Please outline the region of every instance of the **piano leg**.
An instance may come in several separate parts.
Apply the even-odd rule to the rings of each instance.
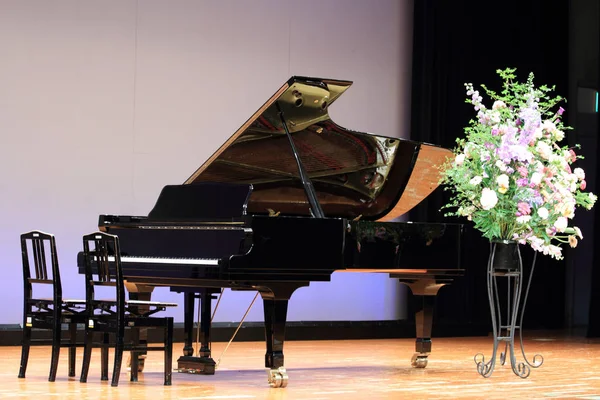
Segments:
[[[288,376],[284,364],[283,346],[285,339],[285,327],[287,315],[288,300],[267,299],[263,297],[264,312],[265,332],[266,344],[265,367],[269,368],[268,375],[268,381],[271,387],[286,387],[288,382]]]
[[[269,283],[264,285],[259,291],[263,300],[266,346],[265,365],[268,370],[268,382],[271,387],[278,388],[286,387],[288,383],[288,375],[284,365],[284,359],[283,348],[285,340],[285,331],[287,315],[288,303],[294,291],[299,288],[304,286],[308,286],[311,282],[299,282],[293,282],[278,284]]]
[[[129,294],[129,299],[133,300],[150,301],[153,289],[153,286],[133,284],[125,282],[125,286]],[[136,359],[132,359],[130,354],[128,361],[128,366],[132,369],[136,368],[138,372],[143,372],[144,369],[147,352],[136,352],[137,355]],[[147,345],[147,328],[141,328],[136,332],[135,341],[143,345]],[[143,313],[149,310],[149,306],[138,306],[138,312]],[[138,374],[132,374],[132,376],[136,376]]]
[[[185,291],[184,318],[185,342],[183,351],[184,355],[178,358],[178,372],[183,372],[208,375],[212,375],[215,373],[216,363],[211,357],[211,351],[210,347],[211,341],[210,337],[211,327],[211,301],[216,290],[208,289],[200,289],[198,295],[197,293]],[[194,356],[194,350],[193,345],[194,339],[193,335],[194,331],[193,327],[194,317],[194,305],[196,297],[200,297],[200,317],[199,326],[200,330],[199,334],[200,348],[198,356]]]
[[[194,324],[194,312],[196,295],[192,292],[185,292],[184,297],[184,337],[185,335],[184,341],[183,356],[193,356],[194,354],[193,340]]]
[[[435,304],[436,296],[440,288],[447,284],[438,282],[434,279],[422,279],[410,282],[401,281],[410,287],[413,295],[417,298],[415,302],[417,309],[415,310],[416,340],[416,351],[411,359],[411,365],[416,368],[426,368],[428,359],[432,346],[431,338],[433,319],[433,313]]]

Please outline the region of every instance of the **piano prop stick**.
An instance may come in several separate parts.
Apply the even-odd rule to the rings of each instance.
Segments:
[[[293,76],[279,89],[212,155],[182,184],[165,185],[148,216],[99,215],[99,229],[120,236],[123,273],[129,285],[137,286],[137,295],[149,298],[154,287],[165,287],[184,294],[184,352],[177,362],[179,371],[214,375],[216,366],[211,353],[211,302],[223,288],[257,291],[263,301],[266,346],[265,361],[270,387],[284,387],[288,382],[283,353],[288,304],[295,290],[313,283],[330,281],[332,272],[385,273],[409,286],[421,305],[416,314],[416,351],[412,361],[414,367],[425,367],[430,354],[433,307],[438,290],[464,274],[460,261],[462,225],[398,220],[438,186],[440,164],[453,153],[449,150],[430,144],[345,129],[331,120],[328,109],[352,85],[350,81]],[[199,324],[194,335],[194,299],[199,299]],[[79,272],[84,273],[83,263],[78,259]],[[194,355],[194,337],[200,346]]]

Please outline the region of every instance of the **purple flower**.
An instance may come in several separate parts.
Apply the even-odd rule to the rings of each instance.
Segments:
[[[545,202],[539,191],[533,189],[529,189],[530,198],[528,202],[532,205],[541,205]]]
[[[563,114],[565,110],[561,107],[559,107],[557,114],[560,115],[562,115]]]
[[[525,187],[528,186],[529,183],[527,178],[519,178],[521,179],[517,179],[516,184],[517,182],[517,186],[521,187]]]

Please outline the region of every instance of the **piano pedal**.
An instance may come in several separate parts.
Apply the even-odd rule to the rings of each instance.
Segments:
[[[276,368],[267,370],[267,376],[269,385],[273,388],[283,388],[287,387],[289,378],[287,373],[285,367]]]
[[[178,360],[177,372],[184,373],[194,374],[211,375],[215,375],[216,364],[214,360],[210,357],[182,356]]]

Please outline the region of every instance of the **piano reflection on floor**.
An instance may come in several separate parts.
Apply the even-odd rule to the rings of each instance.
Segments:
[[[348,130],[334,123],[327,110],[352,83],[346,81],[299,77],[292,77],[182,185],[165,185],[149,216],[100,215],[99,228],[120,237],[124,274],[132,297],[149,300],[154,286],[166,286],[185,295],[185,345],[177,366],[180,371],[208,374],[215,373],[215,363],[210,352],[211,303],[222,288],[257,291],[263,299],[266,340],[265,364],[271,387],[285,387],[288,381],[283,352],[288,304],[295,290],[316,281],[328,281],[334,271],[386,273],[411,287],[412,295],[420,298],[416,319],[416,351],[412,358],[413,367],[424,368],[431,350],[432,317],[435,297],[439,289],[464,273],[460,265],[461,225],[423,222],[394,222],[430,194],[438,186],[439,166],[451,152],[436,145]],[[194,302],[200,298],[199,351],[193,354]],[[78,261],[79,271],[84,273],[81,253]]]

